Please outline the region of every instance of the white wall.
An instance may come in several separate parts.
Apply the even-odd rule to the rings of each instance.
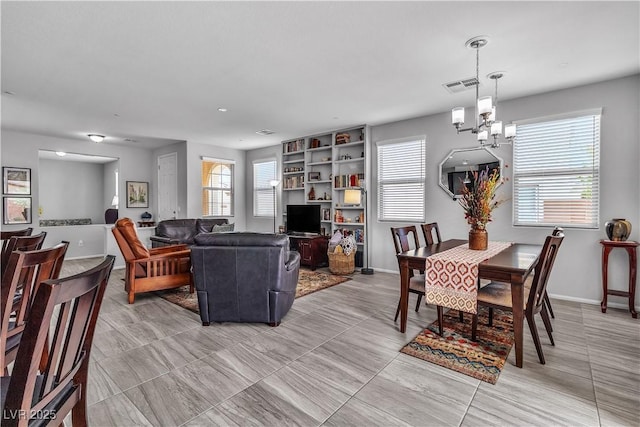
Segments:
[[[202,189],[201,172],[202,168],[201,164],[203,156],[219,159],[230,160],[235,161],[234,182],[234,216],[228,218],[229,223],[235,223],[235,231],[242,231],[246,230],[246,217],[247,209],[245,199],[245,191],[247,191],[245,162],[245,152],[246,151],[191,142],[187,142],[186,157],[186,169],[188,172],[186,179],[186,216],[183,218],[197,218],[202,217]]]
[[[640,181],[640,135],[638,121],[640,110],[640,75],[508,101],[500,102],[498,115],[503,122],[539,117],[599,107],[603,109],[601,125],[601,153],[600,226],[613,217],[627,218],[634,226],[630,240],[640,239],[640,197],[636,187]],[[475,136],[468,133],[456,135],[449,112],[372,127],[372,182],[377,183],[375,142],[385,140],[427,134],[427,162],[426,220],[438,222],[444,239],[455,238],[467,239],[468,228],[461,207],[438,186],[438,165],[452,148],[475,147]],[[549,294],[593,302],[601,300],[601,247],[598,241],[606,236],[603,227],[597,230],[568,229],[549,283]],[[394,254],[389,227],[403,225],[377,221],[376,203],[377,193],[374,185],[370,192],[373,201],[370,227],[372,264],[374,268],[397,271],[397,262]],[[531,227],[513,227],[511,220],[512,203],[509,201],[497,209],[488,229],[490,239],[541,244],[550,230]],[[623,250],[615,250],[611,255],[609,269],[609,287],[627,290],[628,261]],[[505,178],[512,179],[512,146],[504,146],[495,151],[506,162]],[[512,188],[510,180],[497,191],[510,199]],[[626,298],[610,297],[608,301],[626,304]],[[636,305],[640,305],[640,292],[636,297]]]
[[[40,219],[73,219],[90,218],[92,224],[104,224],[104,210],[110,206],[105,203],[104,192],[104,164],[69,161],[40,159],[39,164],[39,174],[41,178],[38,184],[34,183],[39,189],[39,205],[34,206],[33,212],[37,214],[38,208],[42,208]],[[33,221],[38,222],[34,217]]]
[[[35,184],[39,182],[38,153],[40,149],[98,155],[119,158],[119,170],[120,174],[119,191],[122,200],[119,211],[119,217],[128,217],[137,220],[145,209],[127,209],[124,199],[126,181],[145,181],[150,182],[154,172],[152,155],[149,150],[105,143],[97,144],[90,141],[73,140],[5,130],[2,129],[1,134],[1,160],[2,166],[9,166],[31,168],[32,188],[33,224],[28,225],[34,228],[34,234],[41,231],[38,221],[37,207],[40,203],[40,188]],[[98,237],[104,233],[104,226],[93,226],[59,227],[46,227],[48,233],[44,246],[49,246],[59,243],[62,239],[71,241],[67,254],[68,258],[96,255],[101,255],[104,251],[104,241]],[[8,230],[24,228],[24,225],[3,226],[1,227]],[[78,246],[81,239],[84,245]]]

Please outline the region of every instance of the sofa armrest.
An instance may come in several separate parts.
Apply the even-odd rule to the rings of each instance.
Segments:
[[[150,236],[150,239],[154,248],[159,247],[171,245],[181,244],[182,243],[180,239],[166,237],[154,235],[155,236]]]
[[[300,264],[300,254],[296,251],[289,251],[288,254],[288,258],[286,262],[285,263],[285,267],[287,271],[291,271],[296,268],[299,268]]]
[[[153,256],[154,255],[170,253],[178,251],[182,251],[187,250],[189,249],[188,245],[184,244],[173,244],[175,245],[170,245],[153,248],[149,249],[149,253]]]

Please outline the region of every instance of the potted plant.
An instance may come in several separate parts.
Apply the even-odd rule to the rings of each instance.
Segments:
[[[462,191],[459,203],[465,211],[465,218],[470,226],[469,237],[469,248],[475,250],[486,250],[488,246],[488,236],[486,228],[487,223],[491,221],[492,211],[504,201],[502,200],[496,200],[496,189],[500,182],[499,170],[495,169],[490,172],[488,166],[485,170],[472,172],[470,183],[464,185]]]

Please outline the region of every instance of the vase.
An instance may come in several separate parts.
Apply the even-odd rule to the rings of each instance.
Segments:
[[[613,219],[605,223],[605,231],[609,240],[616,241],[626,241],[630,235],[632,226],[630,222],[625,219],[621,218],[613,218]]]
[[[488,234],[486,230],[480,229],[471,229],[469,232],[469,249],[476,250],[486,250],[488,246]]]

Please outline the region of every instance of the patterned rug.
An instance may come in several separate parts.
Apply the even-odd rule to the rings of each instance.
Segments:
[[[296,290],[296,298],[301,297],[320,290],[325,289],[344,282],[350,280],[350,278],[317,271],[313,271],[300,269],[298,282]],[[197,293],[190,294],[188,285],[183,287],[170,290],[156,292],[157,295],[166,300],[195,313],[199,313],[197,297]]]
[[[492,327],[487,326],[488,310],[484,307],[479,307],[479,315],[477,331],[477,342],[471,341],[471,327],[472,315],[465,312],[463,324],[459,320],[458,310],[450,310],[444,314],[444,325],[443,336],[438,335],[438,324],[437,319],[400,351],[402,352],[470,376],[492,384],[496,383],[514,342],[511,312],[504,312],[494,308]]]

